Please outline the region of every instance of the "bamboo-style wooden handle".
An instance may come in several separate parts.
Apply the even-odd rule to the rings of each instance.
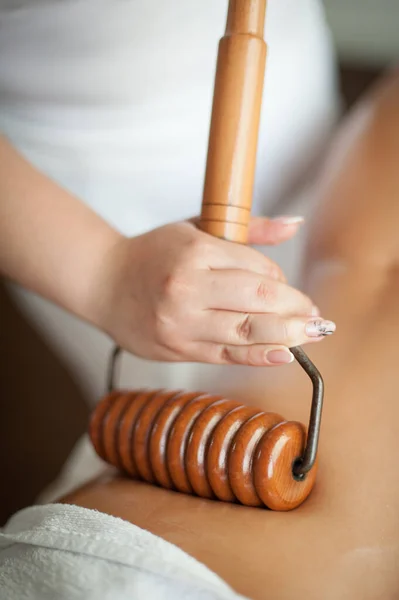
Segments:
[[[225,35],[220,39],[216,73],[213,104],[200,226],[202,230],[214,236],[239,243],[246,243],[251,210],[256,161],[258,134],[262,99],[266,54],[266,45],[263,37],[266,6],[266,0],[230,0]]]

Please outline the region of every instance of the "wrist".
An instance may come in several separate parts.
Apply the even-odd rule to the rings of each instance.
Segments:
[[[103,231],[100,236],[95,236],[88,251],[89,255],[87,263],[83,268],[79,277],[80,283],[75,299],[74,312],[79,316],[99,329],[109,333],[107,325],[109,317],[112,312],[115,300],[118,294],[117,283],[118,256],[126,238],[115,230],[109,227],[108,231]]]

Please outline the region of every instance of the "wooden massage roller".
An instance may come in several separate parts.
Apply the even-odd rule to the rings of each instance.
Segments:
[[[300,505],[309,495],[315,482],[318,444],[323,396],[323,382],[319,372],[300,347],[291,349],[296,359],[312,380],[313,396],[308,431],[301,423],[285,421],[280,415],[252,408],[216,395],[198,392],[147,390],[130,391],[114,390],[114,371],[119,348],[112,355],[108,395],[98,404],[91,417],[90,438],[98,455],[131,477],[181,492],[252,506],[263,506],[275,510],[290,510]],[[225,36],[220,40],[200,227],[206,233],[234,242],[246,243],[248,226],[250,218],[267,44],[263,40],[266,0],[230,0]]]

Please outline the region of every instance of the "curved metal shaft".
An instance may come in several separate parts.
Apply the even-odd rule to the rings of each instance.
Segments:
[[[295,464],[293,468],[293,474],[298,478],[304,477],[311,469],[314,465],[316,459],[317,453],[320,430],[324,393],[324,384],[322,376],[316,367],[306,354],[302,348],[298,346],[290,349],[297,361],[312,381],[313,388],[311,409],[308,430],[306,446],[303,455]]]
[[[116,364],[119,356],[122,350],[118,345],[113,349],[110,360],[108,373],[107,378],[107,388],[109,394],[115,389],[115,378]]]

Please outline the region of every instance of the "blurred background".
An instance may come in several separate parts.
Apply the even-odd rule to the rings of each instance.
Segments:
[[[386,66],[399,61],[399,0],[380,0],[376,2],[372,0],[324,0],[327,17],[337,50],[340,63],[341,87],[347,105],[351,105],[358,97],[372,82]]]
[[[377,66],[398,58],[399,44],[398,28],[399,24],[399,2],[395,0],[351,0],[324,0],[328,20],[341,58],[345,62],[351,62],[358,65],[369,66]]]
[[[87,427],[88,409],[78,385],[73,381],[67,368],[30,325],[26,323],[2,287],[0,287],[0,509],[0,525],[17,509],[31,503],[42,488],[55,477],[74,444]],[[399,0],[324,0],[327,16],[338,52],[340,84],[345,110],[349,109],[359,97],[387,67],[399,61]]]

